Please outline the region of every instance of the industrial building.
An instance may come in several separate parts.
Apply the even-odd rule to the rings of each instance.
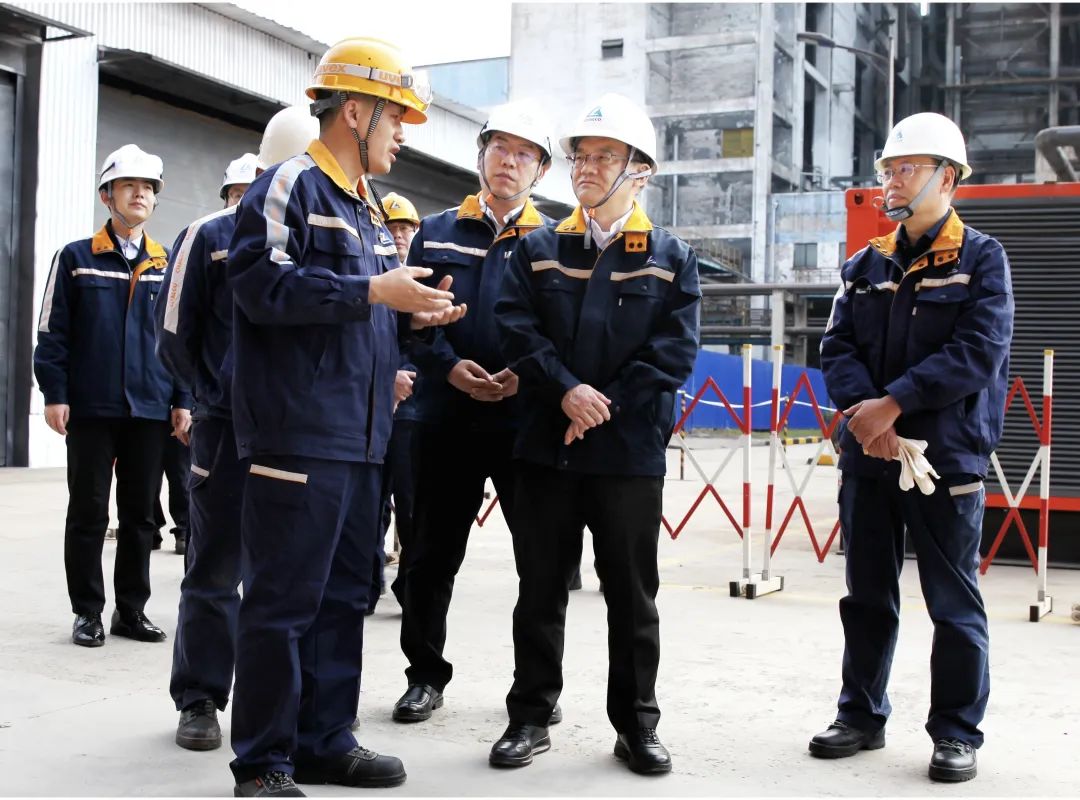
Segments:
[[[90,236],[108,217],[96,194],[98,169],[106,154],[131,141],[164,158],[166,187],[146,232],[168,246],[187,223],[220,207],[218,191],[226,163],[244,152],[257,150],[264,125],[279,108],[307,101],[303,93],[327,44],[229,3],[13,3],[0,6],[0,180],[8,188],[0,193],[0,223],[11,234],[0,241],[0,465],[56,466],[65,463],[64,439],[46,428],[42,400],[31,375],[35,322],[53,253],[69,241]],[[395,190],[413,199],[422,214],[444,209],[476,189],[476,135],[484,119],[481,111],[438,97],[424,126],[406,126],[407,143],[391,176],[379,182],[382,191]],[[565,165],[559,164],[540,187],[539,205],[558,214],[570,198]]]
[[[601,91],[619,91],[647,106],[658,130],[663,169],[645,194],[650,217],[694,244],[701,256],[703,281],[835,284],[850,247],[845,239],[843,188],[873,185],[873,160],[893,120],[924,109],[952,115],[967,133],[976,183],[1033,181],[1037,178],[1035,136],[1043,128],[1077,122],[1080,61],[1080,18],[1077,4],[936,3],[932,4],[733,3],[555,4],[519,3],[513,9],[510,96],[541,96],[568,114]],[[705,319],[711,344],[767,343],[773,330],[770,305],[763,299],[707,297]],[[789,328],[823,327],[832,293],[824,290],[818,295],[790,296],[786,313]],[[802,334],[789,339],[795,357],[814,363],[818,335]],[[546,81],[554,55],[566,80]]]

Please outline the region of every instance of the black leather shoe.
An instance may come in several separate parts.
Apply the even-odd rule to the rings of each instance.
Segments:
[[[617,759],[627,762],[631,771],[640,774],[657,774],[670,772],[672,767],[670,754],[660,741],[654,728],[642,728],[631,734],[619,734],[614,747],[614,754]]]
[[[875,750],[885,746],[884,728],[872,732],[864,731],[838,720],[831,723],[825,731],[814,736],[809,743],[809,754],[819,758],[840,758],[852,756],[862,750]]]
[[[299,789],[291,776],[281,771],[271,771],[253,779],[237,784],[234,788],[234,797],[305,797],[304,793]]]
[[[395,721],[402,722],[415,722],[427,720],[431,717],[434,710],[440,708],[444,701],[442,693],[430,685],[418,684],[410,684],[408,689],[398,701],[394,708],[392,716]]]
[[[936,741],[928,772],[930,779],[939,782],[962,782],[975,778],[977,773],[976,750],[966,742],[953,738],[944,738]]]
[[[550,750],[550,741],[547,728],[525,724],[510,723],[502,736],[492,747],[489,757],[489,762],[492,766],[503,767],[521,767],[532,763],[533,756]]]
[[[163,642],[167,637],[164,631],[152,623],[143,612],[126,610],[122,612],[118,607],[114,612],[111,619],[110,634],[121,636],[143,642]]]
[[[74,622],[72,632],[72,642],[77,645],[88,647],[99,647],[105,644],[105,634],[100,613],[94,613],[85,615],[77,615]]]
[[[214,750],[220,747],[222,743],[221,730],[216,716],[217,710],[213,700],[205,699],[190,704],[182,710],[175,738],[176,744],[183,748],[198,751]]]
[[[370,788],[398,786],[406,780],[406,773],[401,760],[395,757],[381,755],[359,746],[335,759],[314,763],[296,763],[294,777],[297,783],[312,784],[333,784],[354,787],[366,787]]]
[[[179,555],[185,555],[187,548],[187,536],[177,536],[175,540],[174,552]]]
[[[575,574],[572,578],[568,588],[571,591],[582,590],[582,579],[580,569],[578,569]]]
[[[160,550],[162,546],[163,540],[159,529],[154,535],[152,543],[152,550]]]
[[[556,703],[549,718],[548,724],[549,726],[559,724],[563,719],[563,713],[561,708],[558,703]]]

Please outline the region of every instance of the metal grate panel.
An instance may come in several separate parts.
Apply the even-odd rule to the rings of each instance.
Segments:
[[[1014,339],[1011,350],[1010,377],[1023,376],[1037,413],[1041,416],[1043,350],[1049,348],[1055,350],[1051,496],[1080,498],[1080,293],[1076,284],[1080,259],[1080,196],[1039,199],[1023,198],[967,199],[957,198],[956,209],[965,223],[1001,241],[1010,261],[1016,306]],[[1037,449],[1037,441],[1019,396],[1006,416],[1004,434],[997,452],[1012,490],[1017,491]],[[999,491],[992,470],[987,482],[989,491]],[[1037,479],[1027,494],[1037,496]]]

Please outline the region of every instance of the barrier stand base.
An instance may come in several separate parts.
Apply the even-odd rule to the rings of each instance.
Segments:
[[[767,579],[762,579],[756,575],[756,579],[748,582],[745,587],[745,597],[752,600],[764,595],[784,590],[784,580],[783,576],[778,576]]]
[[[747,579],[746,577],[729,582],[729,595],[733,598],[741,597],[746,595],[748,586],[757,583],[761,583],[761,577],[760,573],[753,573]]]
[[[1030,605],[1029,622],[1039,622],[1041,618],[1052,612],[1053,608],[1053,597],[1047,596],[1031,606]],[[1074,619],[1076,618],[1076,614],[1074,610]]]

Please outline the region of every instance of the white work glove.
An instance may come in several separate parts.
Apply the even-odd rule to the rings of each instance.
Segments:
[[[894,458],[902,463],[899,485],[902,491],[907,491],[917,484],[921,492],[925,495],[933,494],[935,490],[934,478],[941,479],[924,455],[927,445],[927,441],[910,439],[898,436],[899,454]]]

